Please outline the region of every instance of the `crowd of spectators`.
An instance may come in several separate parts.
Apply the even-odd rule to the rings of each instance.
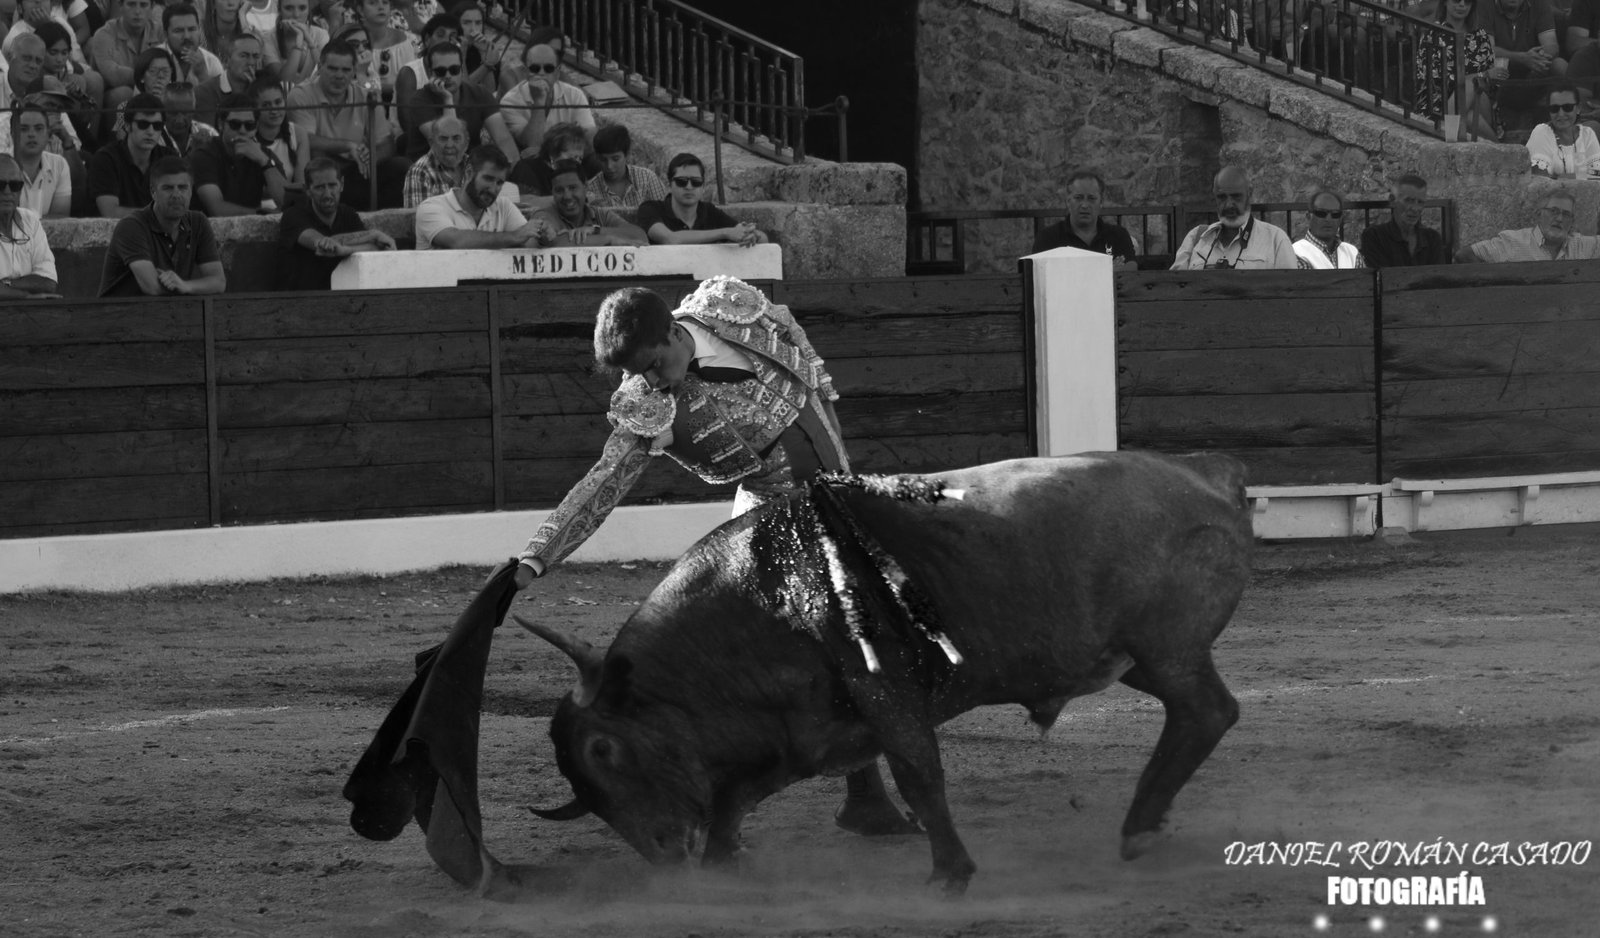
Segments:
[[[0,275],[7,275],[5,296],[54,294],[56,269],[29,254],[49,247],[33,233],[43,218],[72,216],[118,218],[100,290],[107,295],[215,292],[226,284],[209,218],[282,212],[283,275],[291,288],[325,287],[338,260],[358,250],[395,250],[394,239],[363,227],[355,210],[415,208],[417,249],[489,246],[612,245],[765,241],[765,235],[704,201],[706,174],[699,158],[681,154],[670,165],[671,189],[653,170],[631,163],[632,139],[622,124],[598,125],[584,89],[561,78],[562,35],[549,28],[536,29],[519,57],[485,31],[486,9],[476,0],[462,0],[446,12],[433,0],[210,0],[201,4],[125,0],[19,0],[5,36],[0,73]],[[642,224],[634,225],[615,210],[637,210]]]

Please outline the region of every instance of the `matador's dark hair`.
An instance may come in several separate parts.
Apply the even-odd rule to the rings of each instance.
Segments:
[[[595,362],[609,369],[618,369],[641,349],[667,344],[673,322],[670,307],[660,295],[650,289],[631,287],[614,292],[603,301],[598,313],[594,337]]]

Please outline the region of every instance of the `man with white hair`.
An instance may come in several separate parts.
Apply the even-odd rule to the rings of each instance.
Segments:
[[[1226,166],[1214,178],[1213,191],[1218,210],[1219,221],[1206,225],[1197,226],[1186,234],[1170,270],[1221,269],[1298,269],[1299,263],[1289,237],[1281,228],[1253,217],[1250,207],[1251,188],[1247,174],[1238,166]]]
[[[57,275],[55,260],[37,213],[20,205],[27,182],[21,167],[10,155],[0,155],[0,298],[9,300],[56,295]]]
[[[1462,247],[1455,256],[1457,263],[1581,260],[1600,258],[1600,237],[1574,232],[1576,200],[1570,192],[1554,189],[1543,198],[1534,227],[1502,231],[1493,237]]]

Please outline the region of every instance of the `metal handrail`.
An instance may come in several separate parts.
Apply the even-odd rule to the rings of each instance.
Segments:
[[[958,274],[966,272],[966,226],[968,222],[1032,219],[1035,239],[1048,221],[1068,218],[1071,210],[1065,206],[1019,209],[930,211],[907,213],[907,271],[911,274]],[[1103,208],[1098,216],[1122,224],[1131,217],[1141,229],[1134,242],[1142,249],[1140,257],[1172,257],[1183,238],[1193,226],[1215,220],[1215,207],[1170,204]],[[1455,252],[1458,228],[1455,200],[1435,197],[1424,202],[1425,222],[1437,211],[1437,224],[1451,257]],[[1308,212],[1305,201],[1252,203],[1253,214],[1294,234],[1296,216]],[[1371,225],[1374,212],[1388,211],[1390,204],[1387,200],[1347,200],[1344,210],[1361,214],[1363,228]],[[1159,250],[1152,251],[1151,227],[1158,229]]]
[[[805,160],[804,122],[815,112],[805,106],[803,57],[675,0],[524,0],[513,23],[495,25],[526,40],[519,23],[559,27],[570,43],[565,51],[570,64],[598,78],[620,78],[619,84],[636,86],[645,99],[658,103],[659,108],[719,135],[740,146],[787,163]]]
[[[1467,76],[1462,73],[1463,37],[1448,26],[1412,15],[1406,10],[1417,5],[1413,0],[1164,0],[1087,0],[1105,11],[1334,96],[1405,125],[1440,137],[1446,136],[1446,116],[1459,117]]]

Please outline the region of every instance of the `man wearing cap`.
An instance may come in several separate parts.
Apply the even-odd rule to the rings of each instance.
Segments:
[[[57,295],[57,275],[55,261],[38,214],[20,204],[27,181],[18,162],[9,155],[0,155],[0,299],[8,300]]]
[[[125,111],[129,127],[124,139],[101,148],[89,161],[88,174],[89,193],[100,216],[118,218],[129,215],[149,204],[151,180],[148,174],[153,163],[173,153],[163,145],[165,126],[160,99],[142,92],[130,99]]]
[[[227,283],[215,237],[205,215],[189,208],[192,196],[192,175],[182,158],[169,155],[156,160],[150,168],[147,204],[123,217],[117,224],[105,257],[99,297],[190,295],[223,293]]]
[[[230,95],[220,103],[221,134],[195,150],[191,156],[195,191],[201,207],[209,217],[248,215],[261,213],[264,198],[279,206],[285,203],[286,172],[275,156],[262,147],[256,135],[257,120],[253,100],[241,92]]]
[[[18,35],[5,55],[8,66],[0,83],[0,111],[22,103],[43,104],[59,111],[73,108],[76,102],[58,79],[44,74],[46,59],[46,46],[38,36],[31,34]],[[56,137],[51,146],[52,151],[64,154],[81,147],[81,142],[69,121],[63,120],[58,113],[52,115],[52,133]],[[13,149],[9,121],[0,121],[0,153],[12,153]]]

